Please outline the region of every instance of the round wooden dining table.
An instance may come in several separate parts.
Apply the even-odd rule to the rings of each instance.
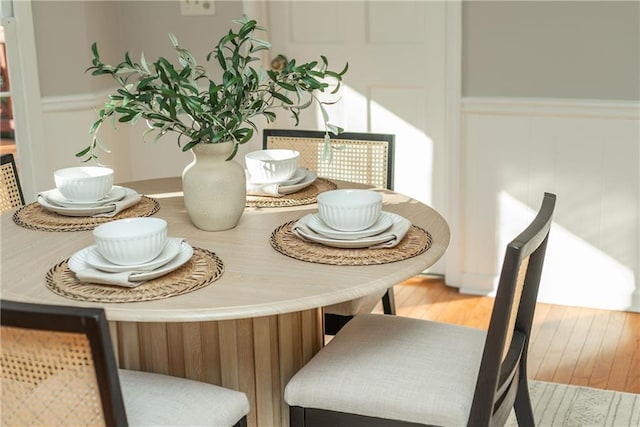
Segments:
[[[446,220],[432,208],[407,196],[387,190],[375,190],[383,193],[383,210],[401,215],[429,234],[432,240],[427,250],[408,259],[373,265],[334,265],[297,259],[275,250],[270,240],[272,233],[282,225],[317,211],[317,204],[281,207],[247,207],[236,227],[227,231],[205,232],[193,226],[184,207],[180,177],[131,182],[121,184],[155,200],[160,208],[152,215],[167,220],[169,236],[184,238],[191,246],[215,254],[223,265],[221,275],[208,285],[188,293],[149,301],[121,302],[96,302],[77,300],[52,291],[45,282],[52,269],[93,243],[92,231],[44,231],[17,225],[13,210],[1,215],[1,299],[44,304],[103,307],[109,322],[119,367],[199,380],[246,392],[252,406],[247,423],[252,426],[288,426],[288,408],[283,399],[283,390],[289,379],[324,345],[322,307],[346,301],[388,288],[422,272],[441,258],[449,244],[450,232]],[[336,181],[339,188],[362,186]]]

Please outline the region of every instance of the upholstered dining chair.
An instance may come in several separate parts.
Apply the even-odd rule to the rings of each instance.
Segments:
[[[1,347],[2,408],[0,421],[3,426],[24,425],[102,425],[111,426],[142,425],[178,425],[245,426],[250,403],[244,393],[200,382],[151,373],[117,369],[105,315],[103,309],[33,304],[2,300],[0,304],[2,346]]]
[[[393,189],[393,165],[395,136],[390,134],[362,133],[353,133],[347,132],[336,135],[331,134],[331,144],[336,148],[332,153],[331,162],[324,158],[325,132],[321,131],[280,129],[264,129],[263,134],[263,149],[293,149],[300,152],[300,166],[317,172],[318,176],[330,179],[343,180],[372,186],[378,188]],[[388,289],[343,303],[331,305],[324,308],[325,318],[324,326],[325,334],[334,335],[350,320],[357,314],[371,312],[380,300],[382,300],[384,314],[396,314],[393,288]]]
[[[9,153],[0,156],[0,213],[19,207],[25,204],[24,198],[13,154]]]
[[[507,245],[489,326],[487,331],[462,326],[396,316],[369,314],[356,316],[290,380],[285,389],[285,399],[290,406],[291,426],[415,426],[422,425],[459,426],[502,426],[514,408],[519,426],[535,426],[527,384],[527,351],[539,284],[556,199],[554,194],[545,193],[540,209],[530,225]]]

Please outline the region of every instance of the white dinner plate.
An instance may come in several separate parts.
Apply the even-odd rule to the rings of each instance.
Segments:
[[[143,281],[155,279],[171,272],[177,269],[186,263],[193,255],[193,248],[188,243],[183,241],[180,246],[180,252],[172,260],[161,267],[151,271],[139,272],[136,271],[129,276],[129,281]],[[77,252],[70,258],[68,263],[69,269],[75,273],[82,270],[93,269],[86,261],[89,251],[93,251],[93,245]]]
[[[92,207],[63,207],[48,201],[47,199],[39,195],[37,201],[44,209],[66,216],[78,217],[81,216],[89,216],[112,212],[115,208],[115,201],[102,206]],[[131,195],[138,194],[135,190],[124,187],[121,187],[125,189],[125,198]]]
[[[88,202],[76,201],[72,201],[67,199],[56,189],[49,190],[41,193],[41,195],[51,203],[64,207],[73,208],[81,207],[82,208],[87,208],[103,206],[106,204],[118,201],[125,197],[126,191],[124,187],[117,186],[113,186],[110,192],[100,200]]]
[[[296,184],[305,178],[307,174],[307,168],[298,168],[292,177],[286,180],[279,182],[268,183],[264,183],[259,181],[253,181],[250,179],[250,175],[246,169],[245,171],[248,182],[253,185],[270,184],[278,184],[281,186],[287,186]]]
[[[318,214],[313,214],[307,222],[307,226],[317,233],[333,239],[346,240],[351,240],[366,237],[373,236],[383,232],[392,226],[393,220],[390,214],[386,212],[381,212],[379,219],[370,227],[366,229],[357,231],[342,231],[336,230],[326,225],[322,220]]]
[[[113,264],[102,256],[98,251],[96,246],[90,246],[91,250],[88,250],[84,261],[92,267],[105,272],[119,272],[135,270],[138,271],[150,271],[158,268],[166,264],[179,254],[181,248],[182,238],[168,238],[164,248],[160,254],[155,258],[147,263],[136,265],[123,265]]]
[[[300,234],[304,238],[310,241],[320,243],[326,246],[341,248],[366,248],[388,242],[396,238],[390,231],[381,233],[377,235],[350,240],[338,239],[327,237],[315,232],[308,227],[308,219],[312,219],[312,215],[308,215],[306,222],[307,228],[296,228],[296,232]],[[392,225],[400,222],[407,221],[404,217],[394,213],[386,212],[392,221]]]
[[[301,190],[307,187],[313,183],[317,179],[317,174],[313,171],[305,169],[306,173],[305,177],[299,182],[295,184],[291,185],[280,185],[278,188],[278,192],[281,194],[290,194]]]
[[[311,241],[322,244],[326,246],[340,248],[364,248],[383,243],[393,239],[393,235],[387,235],[383,234],[376,236],[372,236],[364,238],[351,240],[331,239],[333,238],[325,237],[316,233],[306,233],[303,229],[298,229],[297,232],[305,238]]]

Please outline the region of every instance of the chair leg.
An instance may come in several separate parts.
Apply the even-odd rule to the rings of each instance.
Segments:
[[[324,313],[324,333],[327,335],[336,335],[341,328],[345,326],[347,322],[351,320],[354,316],[341,315],[328,313]]]
[[[324,333],[328,335],[336,335],[341,328],[346,325],[347,322],[353,318],[353,316],[341,315],[326,313],[324,315]],[[383,310],[384,314],[391,315],[396,315],[395,297],[394,296],[393,287],[387,289],[382,298]]]
[[[289,425],[291,427],[305,427],[305,409],[301,407],[295,406],[291,406],[289,409],[289,416],[290,420]]]
[[[393,287],[390,287],[385,293],[382,298],[383,312],[390,315],[396,315],[395,297],[394,296]]]
[[[247,417],[246,415],[238,421],[233,427],[247,427]]]
[[[519,427],[535,427],[535,421],[532,409],[529,392],[526,374],[520,376],[518,386],[518,388],[514,404],[514,408],[518,424]]]

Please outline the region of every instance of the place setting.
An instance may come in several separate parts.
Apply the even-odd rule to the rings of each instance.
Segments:
[[[343,189],[323,192],[317,196],[318,211],[306,215],[298,220],[285,223],[272,232],[270,241],[274,249],[290,257],[305,261],[338,265],[363,265],[380,264],[402,260],[421,254],[431,246],[432,237],[429,233],[398,214],[382,210],[382,193],[373,190],[351,189]]]
[[[37,201],[27,205],[16,211],[13,218],[17,224],[27,228],[50,231],[69,231],[90,230],[98,225],[111,220],[132,217],[150,216],[159,210],[159,204],[154,199],[141,195],[134,190],[126,187],[113,185],[113,170],[107,167],[93,166],[83,166],[58,169],[54,173],[55,188],[40,192],[37,197]]]
[[[316,172],[299,166],[299,159],[300,155],[298,151],[285,149],[264,149],[245,154],[247,199],[246,205],[250,207],[270,207],[293,206],[315,203],[319,193],[337,188],[336,184],[324,178],[318,177]]]
[[[144,301],[165,298],[190,292],[210,284],[222,275],[224,268],[222,261],[213,252],[192,246],[182,238],[167,236],[167,222],[159,218],[128,218],[114,221],[100,225],[93,230],[94,244],[77,251],[68,259],[50,269],[46,278],[48,288],[57,294],[77,300],[100,302],[123,302]]]

